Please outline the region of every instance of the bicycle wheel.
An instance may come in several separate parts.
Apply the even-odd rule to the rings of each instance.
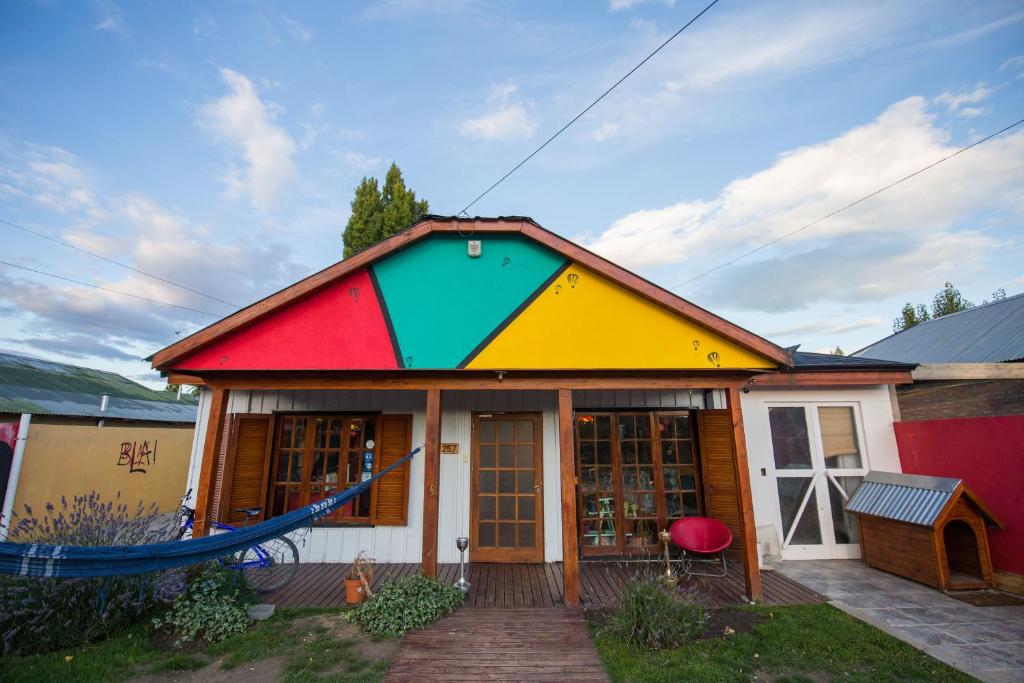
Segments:
[[[297,573],[299,560],[296,546],[287,537],[278,537],[239,552],[235,560],[248,585],[257,592],[264,593],[275,591],[287,585]],[[257,546],[262,551],[263,557],[256,551]]]

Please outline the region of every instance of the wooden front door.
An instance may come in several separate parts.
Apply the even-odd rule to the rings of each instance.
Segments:
[[[506,413],[502,414],[474,414],[473,421],[471,478],[471,557],[474,562],[543,562],[543,546],[543,479],[542,426],[541,415],[536,413]]]

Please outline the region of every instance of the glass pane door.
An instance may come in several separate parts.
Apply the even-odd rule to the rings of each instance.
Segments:
[[[592,554],[586,551],[602,551],[621,552],[621,546],[617,533],[618,525],[617,521],[618,515],[616,476],[612,453],[612,416],[605,414],[577,416],[577,445],[580,474],[580,496],[581,540],[585,554]]]
[[[473,499],[474,541],[473,559],[477,561],[511,561],[538,562],[543,560],[542,519],[543,490],[542,477],[542,436],[540,418],[533,414],[506,414],[501,415],[477,416],[475,427],[476,440],[473,469],[476,494]]]
[[[658,532],[681,517],[701,514],[703,507],[689,411],[602,412],[576,414],[576,441],[579,487],[578,511],[582,554],[586,556],[652,553],[659,550]]]
[[[856,520],[842,509],[866,472],[866,459],[861,449],[856,414],[853,406],[775,406],[768,408],[773,452],[773,467],[779,504],[779,516],[783,556],[793,559],[856,557],[859,538]]]

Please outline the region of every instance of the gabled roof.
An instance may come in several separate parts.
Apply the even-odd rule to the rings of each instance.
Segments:
[[[217,370],[229,358],[235,369],[298,370],[328,370],[339,353],[355,359],[346,369],[460,368],[487,369],[491,363],[510,370],[532,361],[522,354],[523,343],[542,334],[557,339],[559,321],[571,315],[563,309],[552,310],[552,302],[586,301],[582,292],[604,291],[627,292],[638,303],[629,310],[648,326],[673,326],[666,316],[683,322],[671,330],[685,337],[689,353],[699,356],[704,367],[727,367],[726,358],[732,359],[733,367],[790,367],[791,356],[780,347],[639,277],[634,273],[558,236],[527,217],[469,218],[426,216],[423,220],[379,244],[331,266],[155,353],[152,366],[162,371]],[[472,328],[478,346],[443,348],[447,355],[421,341],[413,354],[401,335],[423,323],[424,304],[438,304],[423,292],[429,287],[446,294],[492,294],[500,304],[493,308],[477,306],[444,334],[467,336],[464,326]],[[438,268],[431,246],[471,239],[498,244],[512,256],[485,272],[463,268],[459,273]],[[325,324],[303,334],[270,322],[287,314],[323,320]],[[640,351],[657,355],[665,347],[651,334]],[[390,335],[393,358],[383,358],[379,352],[383,335]],[[508,265],[520,275],[516,281],[492,277]],[[297,358],[296,349],[314,347],[315,358]],[[659,356],[655,367],[672,367],[672,358]],[[457,299],[443,302],[442,314],[461,304]],[[608,310],[587,302],[595,316],[608,315]],[[705,346],[690,330],[708,331]],[[464,242],[460,244],[462,264],[468,263]],[[266,351],[255,359],[251,350],[258,346]],[[575,288],[582,275],[588,287]],[[404,296],[401,291],[417,293],[420,299]],[[497,254],[485,247],[484,256]],[[479,315],[500,317],[476,320]],[[351,318],[362,322],[348,325]]]
[[[38,415],[78,416],[174,422],[195,422],[198,402],[188,396],[178,400],[174,394],[155,391],[115,373],[48,361],[12,354],[0,353],[0,413],[27,413]],[[105,411],[100,411],[100,402],[103,395],[110,396]]]
[[[976,363],[1024,361],[1024,293],[927,321],[878,341],[854,353],[858,356],[913,363]]]
[[[849,499],[845,507],[848,512],[867,515],[925,526],[933,526],[961,495],[970,501],[991,526],[1002,528],[1002,524],[987,507],[966,487],[961,479],[912,474],[870,471]]]

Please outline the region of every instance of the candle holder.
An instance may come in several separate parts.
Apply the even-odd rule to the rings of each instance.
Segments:
[[[469,538],[464,536],[456,538],[456,543],[457,547],[460,552],[460,578],[455,582],[454,586],[458,588],[464,593],[468,593],[471,585],[465,578],[465,553],[469,544]]]
[[[661,530],[658,535],[664,547],[665,565],[666,567],[665,572],[662,576],[662,581],[668,584],[676,584],[678,581],[678,575],[673,571],[670,558],[669,545],[671,541],[671,534],[666,530]]]

